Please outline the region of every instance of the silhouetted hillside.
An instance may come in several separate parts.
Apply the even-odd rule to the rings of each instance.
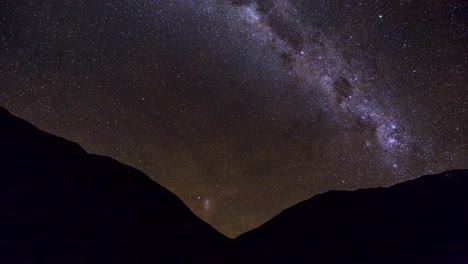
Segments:
[[[180,199],[139,171],[109,158],[88,154],[76,144],[43,132],[26,122],[11,115],[0,107],[0,263],[91,263],[220,263],[230,240],[195,216]]]
[[[461,170],[426,176],[387,188],[366,189],[351,192],[333,191],[318,195],[286,210],[262,226],[231,241],[198,218],[174,195],[139,171],[109,158],[88,154],[76,144],[44,132],[0,108],[0,263],[254,263],[468,263],[468,170]]]
[[[468,170],[460,170],[425,176],[387,188],[365,189],[351,192],[343,191],[331,191],[314,197],[288,209],[260,227],[237,238],[237,242],[243,253],[241,259],[241,263],[468,263]]]

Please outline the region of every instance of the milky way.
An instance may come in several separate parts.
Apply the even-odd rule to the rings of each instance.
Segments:
[[[197,215],[228,236],[234,237],[263,223],[283,210],[303,200],[332,189],[353,189],[390,185],[425,174],[468,167],[468,88],[466,14],[468,9],[466,1],[414,1],[198,0],[108,0],[90,2],[49,0],[5,0],[0,6],[0,105],[44,130],[77,142],[89,152],[109,156],[139,169],[180,197]]]
[[[339,112],[349,116],[367,129],[371,129],[384,153],[392,161],[388,164],[394,168],[398,167],[394,157],[406,158],[405,156],[408,152],[410,136],[399,131],[400,121],[386,114],[372,99],[372,83],[368,83],[370,79],[359,71],[359,66],[350,64],[334,47],[334,43],[325,37],[323,32],[318,29],[302,25],[296,9],[286,1],[233,1],[234,5],[238,7],[240,14],[250,26],[249,30],[253,36],[271,45],[278,53],[284,61],[291,75],[297,78],[302,89],[307,90],[314,89],[322,95],[323,101],[319,102],[326,111]],[[276,25],[282,25],[278,29]],[[367,145],[372,144],[366,141]]]

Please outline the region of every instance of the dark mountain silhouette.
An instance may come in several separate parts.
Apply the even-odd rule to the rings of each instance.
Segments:
[[[314,197],[287,209],[260,227],[237,238],[237,245],[242,253],[239,258],[241,263],[468,263],[468,170],[455,170],[436,175],[428,175],[387,188],[365,189],[351,192],[347,191],[331,191]]]
[[[195,216],[180,199],[139,171],[109,158],[88,154],[76,144],[43,132],[26,122],[13,116],[4,109],[0,107],[0,263],[221,263],[227,255],[226,250],[230,240]]]
[[[228,239],[194,215],[180,199],[139,171],[107,157],[88,154],[76,144],[41,131],[30,124],[12,115],[0,107],[0,263],[381,263],[468,263],[468,170],[451,171],[437,175],[429,175],[390,187],[353,191],[333,191],[318,195],[286,210],[260,227],[233,240]]]

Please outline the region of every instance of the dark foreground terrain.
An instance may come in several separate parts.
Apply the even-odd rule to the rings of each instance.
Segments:
[[[180,199],[139,171],[109,158],[88,154],[76,144],[44,132],[0,108],[0,263],[468,263],[468,170],[450,171],[436,175],[429,175],[390,187],[352,191],[333,191],[313,197],[286,210],[260,227],[233,240],[228,239],[194,215]]]
[[[237,238],[237,242],[245,257],[244,263],[451,263],[468,263],[468,170],[447,171],[441,174],[425,176],[387,188],[365,189],[351,192],[343,191],[331,191],[300,203],[284,211],[260,227]]]
[[[41,131],[26,122],[11,115],[0,107],[0,263],[58,262],[63,263],[143,263],[218,263],[223,260],[227,254],[225,250],[230,240],[197,217],[180,199],[139,171],[107,157],[88,154],[76,144]]]

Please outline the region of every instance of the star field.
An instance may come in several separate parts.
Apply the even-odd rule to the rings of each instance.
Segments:
[[[425,174],[468,167],[468,65],[467,4],[463,1],[376,1],[228,0],[56,1],[6,0],[0,6],[0,105],[44,130],[77,142],[89,152],[110,156],[139,169],[180,197],[197,215],[228,236],[234,237],[261,224],[288,207],[330,189],[353,189],[394,184]]]

